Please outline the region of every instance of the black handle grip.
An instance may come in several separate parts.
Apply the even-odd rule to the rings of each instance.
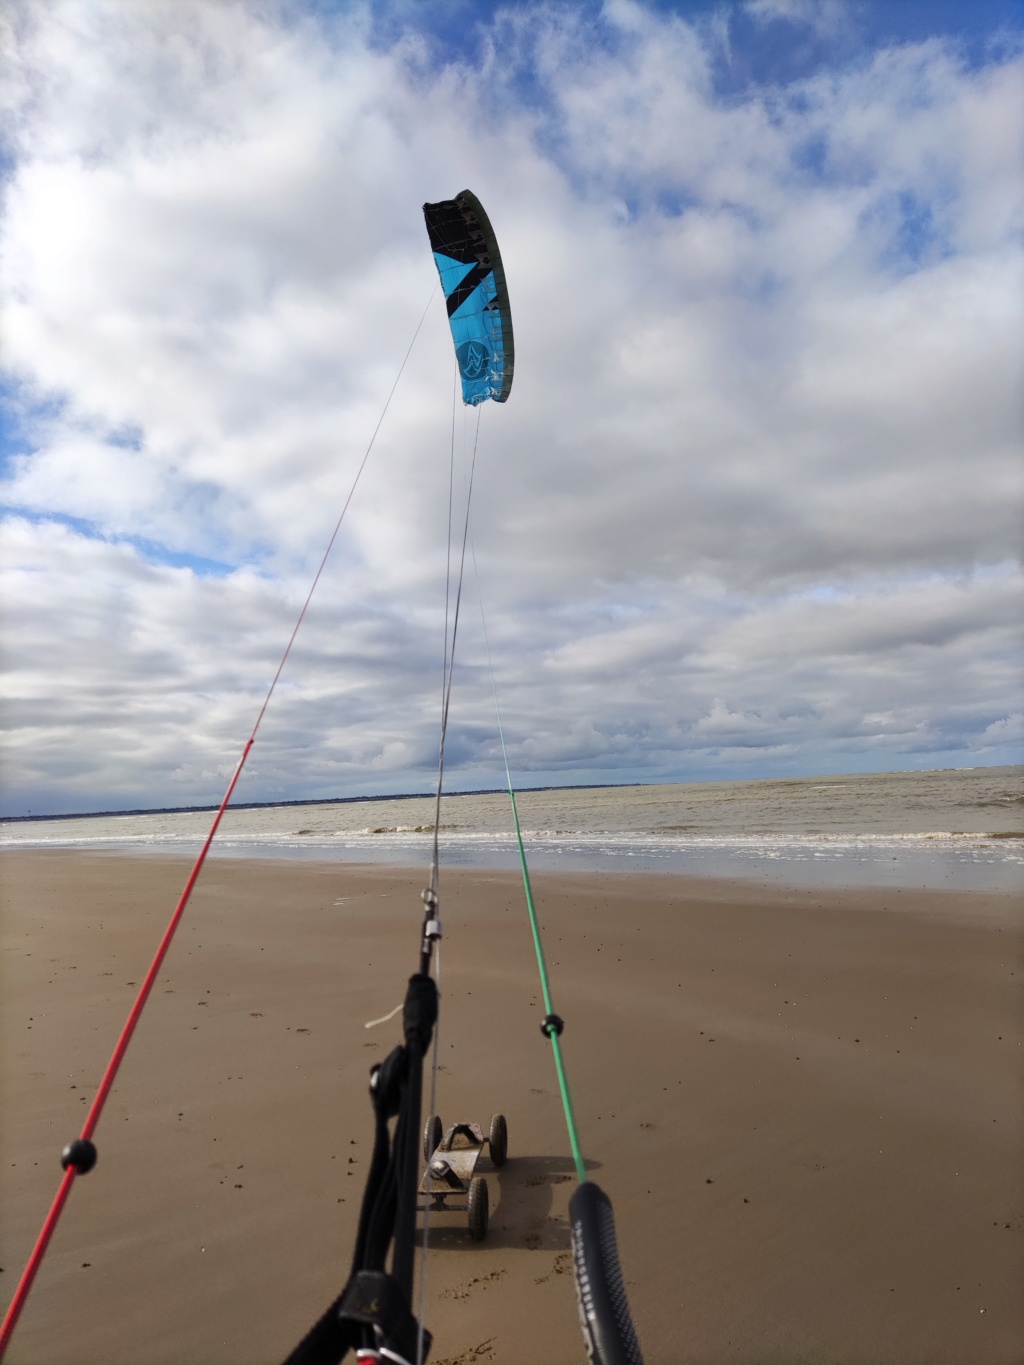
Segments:
[[[643,1365],[643,1359],[628,1304],[618,1252],[611,1200],[596,1184],[587,1180],[576,1189],[569,1202],[573,1259],[580,1315],[588,1356],[593,1365]]]

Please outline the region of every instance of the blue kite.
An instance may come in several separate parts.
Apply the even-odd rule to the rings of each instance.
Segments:
[[[465,404],[475,406],[487,400],[505,402],[511,389],[514,366],[514,343],[507,287],[499,249],[489,219],[478,199],[466,189],[452,200],[423,205],[425,222],[445,297]]]

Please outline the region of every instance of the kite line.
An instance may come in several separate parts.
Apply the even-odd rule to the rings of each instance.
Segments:
[[[540,1028],[551,1043],[570,1146],[578,1180],[582,1185],[588,1179],[577,1127],[572,1099],[560,1041],[565,1022],[554,1011],[550,982],[530,878],[503,728],[494,669],[487,630],[478,568],[473,546],[473,563],[477,584],[482,628],[494,702],[497,725],[514,825],[519,862],[543,997],[545,1015]]]

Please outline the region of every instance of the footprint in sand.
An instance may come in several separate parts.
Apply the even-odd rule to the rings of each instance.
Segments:
[[[444,1358],[436,1362],[436,1365],[472,1365],[472,1362],[492,1359],[494,1354],[494,1344],[497,1338],[490,1338],[470,1348],[456,1356]]]
[[[535,1279],[535,1284],[541,1284],[547,1282],[551,1275],[560,1276],[569,1272],[571,1268],[571,1258],[569,1253],[565,1252],[561,1252],[556,1256],[549,1274],[541,1276]]]
[[[440,1297],[459,1300],[468,1298],[475,1288],[495,1282],[503,1278],[507,1272],[503,1268],[482,1276],[475,1277],[463,1285],[457,1285],[443,1291]]]

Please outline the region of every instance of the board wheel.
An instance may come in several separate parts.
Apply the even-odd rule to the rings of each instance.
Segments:
[[[489,1216],[489,1197],[487,1183],[483,1177],[474,1177],[469,1185],[467,1210],[469,1231],[474,1240],[482,1240],[486,1235]]]
[[[500,1168],[505,1164],[507,1157],[508,1142],[507,1125],[505,1117],[500,1114],[496,1114],[491,1117],[488,1142],[491,1160],[495,1168]]]
[[[423,1134],[423,1159],[428,1162],[442,1140],[444,1130],[440,1117],[432,1114],[426,1121]]]

